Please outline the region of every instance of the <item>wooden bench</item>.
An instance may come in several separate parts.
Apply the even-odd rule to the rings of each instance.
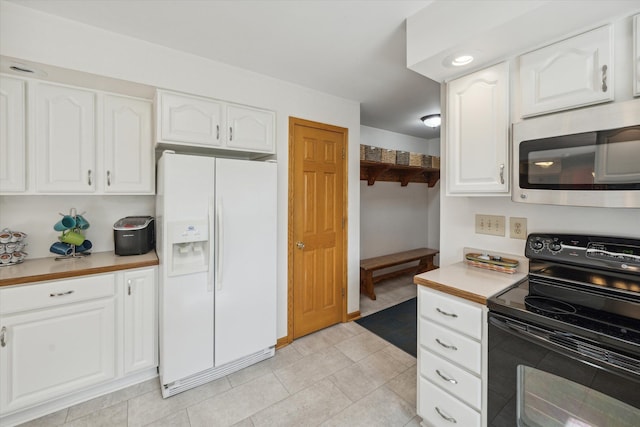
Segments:
[[[376,299],[374,288],[374,284],[382,280],[411,272],[417,274],[437,268],[433,263],[434,256],[440,252],[438,250],[426,248],[420,248],[412,250],[360,260],[360,284],[361,292],[369,296],[372,300]],[[419,261],[417,266],[408,267],[400,270],[373,276],[373,272],[382,269],[408,263],[415,261]]]

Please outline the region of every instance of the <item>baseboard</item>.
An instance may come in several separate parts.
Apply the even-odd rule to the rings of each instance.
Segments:
[[[291,340],[290,339],[288,335],[277,339],[276,346],[276,350],[280,349],[288,345],[293,341]]]
[[[347,321],[353,321],[358,319],[361,317],[361,313],[358,309],[357,311],[349,313],[347,313]]]

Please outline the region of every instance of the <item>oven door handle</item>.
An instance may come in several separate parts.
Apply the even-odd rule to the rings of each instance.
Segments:
[[[508,319],[491,313],[488,320],[490,324],[508,333],[518,336],[562,354],[574,360],[596,366],[606,370],[615,372],[637,381],[640,374],[640,361],[598,346],[591,343],[587,343],[570,333],[547,330],[512,319]],[[613,359],[629,361],[624,366],[608,361],[610,355],[613,355]]]

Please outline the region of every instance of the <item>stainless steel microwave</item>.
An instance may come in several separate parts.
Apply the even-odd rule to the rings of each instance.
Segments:
[[[513,125],[513,183],[512,200],[516,202],[561,205],[627,208],[640,208],[640,98],[634,100],[581,109],[525,120]]]

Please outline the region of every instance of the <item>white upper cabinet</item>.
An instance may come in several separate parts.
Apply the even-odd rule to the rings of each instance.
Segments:
[[[520,70],[521,108],[522,118],[614,100],[613,40],[612,27],[610,24],[520,56]]]
[[[454,80],[447,84],[446,149],[446,171],[447,195],[509,195],[509,156],[509,70],[506,62],[494,66]]]
[[[275,117],[274,112],[233,105],[227,106],[227,127],[229,132],[227,146],[230,147],[243,150],[265,152],[275,152],[274,139],[274,125]]]
[[[20,192],[26,190],[26,165],[25,161],[26,137],[25,128],[26,124],[25,99],[25,81],[8,77],[0,76],[0,192]]]
[[[152,137],[153,106],[152,101],[36,80],[7,77],[3,75],[0,82],[0,194],[155,194],[154,147]]]
[[[633,26],[634,30],[633,41],[633,72],[634,96],[640,96],[640,14],[633,17]]]
[[[35,121],[36,191],[41,192],[51,192],[82,193],[93,192],[96,186],[95,149],[96,142],[95,123],[95,114],[96,96],[94,92],[69,87],[52,85],[38,82],[35,86]]]
[[[150,101],[119,96],[105,95],[103,112],[104,160],[103,180],[105,193],[132,194],[154,194],[154,160],[152,139],[151,135],[152,105]]]
[[[162,142],[182,144],[191,144],[214,147],[221,146],[222,104],[211,99],[181,94],[176,94],[164,91],[158,91],[157,96],[158,120],[158,141]]]
[[[271,111],[238,105],[217,100],[190,95],[158,90],[156,99],[157,117],[157,142],[161,143],[249,152],[270,153],[275,153],[275,139],[274,135],[275,121],[275,113]]]

